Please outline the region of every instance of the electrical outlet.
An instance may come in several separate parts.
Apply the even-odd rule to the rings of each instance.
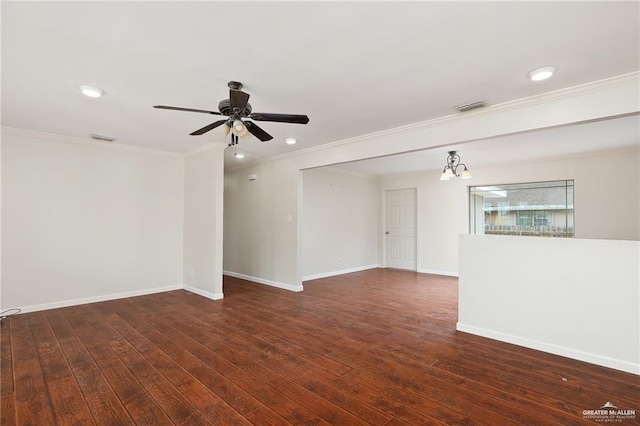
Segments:
[[[337,259],[337,263],[340,264],[341,263],[341,259],[339,256]]]
[[[195,269],[191,269],[190,274],[190,275],[192,278],[195,277]]]

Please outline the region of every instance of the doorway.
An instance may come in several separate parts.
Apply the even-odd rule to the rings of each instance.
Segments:
[[[408,189],[386,190],[386,229],[385,233],[386,259],[385,267],[394,268],[417,271],[417,197],[416,188],[408,188]]]

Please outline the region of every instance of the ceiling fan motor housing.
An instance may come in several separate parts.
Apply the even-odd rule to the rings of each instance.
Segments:
[[[234,115],[234,113],[230,106],[230,99],[225,99],[220,101],[218,105],[218,111],[224,115],[230,116]],[[244,109],[240,112],[239,116],[245,117],[251,114],[252,110],[251,104],[247,103]]]

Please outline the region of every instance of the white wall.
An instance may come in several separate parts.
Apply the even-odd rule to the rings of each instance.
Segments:
[[[328,168],[304,170],[303,177],[302,275],[304,280],[312,279],[379,266],[379,236],[380,232],[379,219],[379,195],[377,178]]]
[[[224,205],[224,270],[226,274],[296,291],[302,290],[300,277],[298,273],[297,243],[299,222],[297,193],[302,177],[300,172],[286,160],[280,160],[277,167],[272,163],[252,165],[248,167],[227,172],[225,176]],[[256,174],[256,180],[248,181],[248,174]]]
[[[417,268],[418,272],[457,276],[457,234],[464,232],[467,221],[465,206],[465,198],[459,195],[465,192],[466,188],[461,180],[452,180],[448,182],[439,182],[439,173],[430,172],[413,174],[394,177],[385,177],[380,179],[380,186],[383,191],[399,188],[413,187],[417,188],[418,198],[417,212],[418,216],[418,257]]]
[[[640,150],[636,148],[617,151],[586,154],[572,158],[550,160],[518,165],[480,169],[474,173],[474,178],[466,181],[469,185],[492,183],[509,183],[504,179],[509,179],[513,182],[524,182],[571,179],[575,180],[574,196],[575,212],[575,238],[603,239],[640,240]]]
[[[570,158],[554,159],[507,166],[476,168],[471,165],[473,176],[470,180],[455,179],[443,182],[439,180],[440,171],[381,178],[381,189],[414,186],[419,190],[419,271],[456,275],[458,270],[458,234],[465,234],[469,232],[468,211],[468,186],[570,179],[575,180],[575,220],[576,238],[635,240],[640,240],[640,150],[634,149],[614,152],[604,152],[587,154]]]
[[[90,301],[113,295],[131,295],[182,287],[182,239],[183,161],[181,156],[148,150],[134,149],[29,132],[8,131],[3,128],[2,138],[2,308],[21,307],[26,311]]]
[[[223,208],[224,173],[224,152],[225,144],[213,144],[202,150],[186,155],[184,159],[184,231],[183,280],[186,289],[215,300],[223,297],[222,278]]]
[[[640,242],[627,241],[464,235],[460,239],[459,316],[456,329],[609,367],[640,374]]]

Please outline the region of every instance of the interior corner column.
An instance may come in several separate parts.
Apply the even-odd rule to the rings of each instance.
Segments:
[[[220,143],[214,143],[201,150],[185,155],[184,166],[185,179],[184,200],[183,280],[185,289],[209,298],[216,300],[223,298],[223,223],[224,181],[224,150],[227,145]]]

